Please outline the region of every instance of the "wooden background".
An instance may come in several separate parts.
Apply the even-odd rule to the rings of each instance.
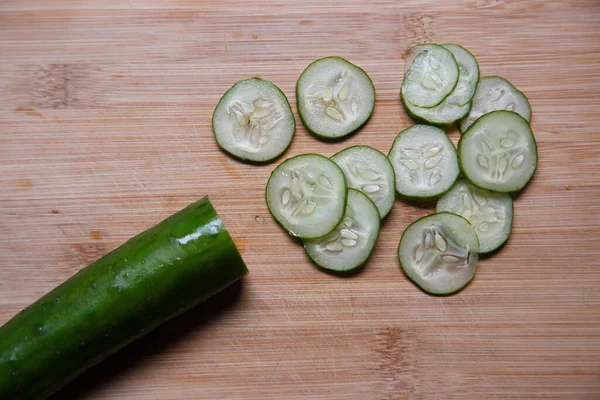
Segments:
[[[1,0],[0,5],[0,324],[69,276],[134,235],[204,195],[209,194],[248,264],[251,274],[239,285],[170,323],[91,370],[54,398],[64,399],[600,399],[600,85],[600,2],[596,1],[351,1],[340,4],[314,0],[269,2],[170,0]],[[425,295],[406,279],[399,268],[396,249],[402,230],[415,219],[432,211],[398,201],[384,224],[374,255],[360,274],[345,279],[326,274],[313,266],[302,249],[277,226],[266,208],[262,192],[274,164],[255,166],[239,163],[219,151],[211,132],[211,115],[218,99],[235,81],[257,75],[280,85],[295,110],[295,79],[312,60],[335,53],[363,67],[376,83],[377,99],[374,116],[361,132],[343,143],[325,144],[310,136],[300,123],[287,157],[313,151],[328,156],[349,145],[367,144],[387,152],[396,133],[412,124],[397,98],[404,68],[403,54],[411,45],[427,42],[458,42],[474,52],[480,63],[482,75],[504,75],[529,97],[534,111],[533,127],[539,146],[539,169],[528,189],[518,198],[513,236],[499,253],[480,262],[473,284],[456,296],[442,298]]]

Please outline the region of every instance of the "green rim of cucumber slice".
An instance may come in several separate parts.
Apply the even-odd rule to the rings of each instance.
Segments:
[[[375,89],[372,81],[366,72],[361,68],[340,57],[333,56],[320,59],[313,62],[303,71],[296,84],[296,93],[298,113],[303,124],[309,132],[320,139],[329,140],[339,140],[357,131],[368,121],[372,114],[375,102]]]

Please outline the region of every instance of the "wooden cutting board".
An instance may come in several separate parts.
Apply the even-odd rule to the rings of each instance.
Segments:
[[[600,397],[600,119],[600,2],[592,1],[350,1],[340,4],[314,0],[270,2],[159,0],[3,0],[0,9],[0,324],[86,265],[139,232],[208,193],[252,271],[241,284],[159,329],[96,367],[62,391],[55,399],[596,399]],[[339,54],[367,70],[376,85],[377,100],[373,118],[360,133],[341,143],[326,144],[309,135],[299,122],[295,138],[285,157],[313,151],[328,156],[352,144],[367,144],[387,153],[396,134],[413,123],[402,109],[398,95],[404,67],[403,55],[412,45],[427,42],[458,42],[477,55],[483,75],[505,76],[529,97],[534,112],[533,127],[539,146],[539,169],[529,187],[517,200],[513,234],[506,246],[492,257],[481,259],[474,282],[455,297],[429,297],[408,281],[399,268],[396,250],[403,229],[418,217],[433,212],[398,200],[384,224],[373,256],[362,272],[350,278],[333,277],[315,268],[300,247],[276,225],[262,198],[267,178],[277,163],[261,166],[245,165],[222,154],[212,137],[211,116],[218,99],[235,81],[256,75],[272,81],[286,93],[296,113],[294,88],[297,77],[313,59]]]

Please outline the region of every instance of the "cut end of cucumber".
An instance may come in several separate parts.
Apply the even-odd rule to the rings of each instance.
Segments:
[[[438,200],[436,207],[436,212],[450,212],[461,216],[470,222],[478,237],[480,244],[479,253],[485,253],[493,251],[503,245],[511,234],[513,214],[513,202],[510,194],[492,192],[475,187],[466,180],[459,180],[452,189]]]
[[[529,122],[531,119],[531,108],[528,100],[525,95],[504,78],[495,76],[481,78],[478,84],[473,100],[473,104],[469,113],[460,123],[460,131],[464,133],[474,122],[482,116],[493,111],[503,110],[516,112]]]
[[[517,113],[509,111],[494,111],[479,118],[461,137],[458,150],[461,170],[466,178],[477,187],[498,192],[514,192],[523,189],[532,177],[537,167],[537,149],[535,139],[528,122]]]
[[[395,171],[396,183],[396,189],[398,193],[408,198],[425,199],[434,198],[448,191],[458,179],[459,171],[458,162],[455,148],[444,131],[438,128],[426,125],[415,125],[399,133],[394,142],[388,156]]]
[[[275,159],[284,152],[291,143],[295,130],[295,120],[287,99],[278,87],[268,81],[258,78],[252,78],[237,83],[225,93],[217,105],[213,115],[213,130],[218,144],[223,150],[239,159],[254,162],[265,162]]]
[[[393,168],[387,157],[379,151],[369,146],[360,145],[350,147],[342,150],[330,158],[343,170],[349,188],[360,190],[370,198],[375,204],[381,217],[384,218],[389,212],[394,204],[396,191],[395,186],[395,177]]]
[[[304,247],[311,259],[320,267],[334,271],[348,271],[357,268],[366,262],[373,249],[379,233],[380,225],[379,213],[371,200],[363,193],[353,189],[349,189],[347,207],[341,223],[329,234],[322,238],[309,240],[304,240]]]
[[[401,89],[401,96],[408,102],[419,107],[433,107],[441,103],[453,90],[458,83],[459,69],[457,62],[452,53],[444,47],[433,44],[420,46],[417,53],[405,74]]]
[[[459,291],[469,283],[475,274],[475,268],[478,257],[476,253],[479,247],[479,243],[471,225],[466,219],[451,213],[438,213],[421,218],[413,223],[404,231],[399,246],[399,260],[405,274],[416,284],[427,293],[438,295],[447,295]]]
[[[306,239],[321,237],[331,232],[341,220],[345,211],[347,194],[346,180],[342,171],[334,162],[327,158],[316,154],[303,154],[286,160],[279,165],[272,173],[267,184],[266,193],[266,199],[269,210],[276,220],[293,236]]]
[[[364,70],[340,57],[328,57],[314,61],[308,66],[299,78],[296,87],[296,95],[298,103],[298,111],[304,125],[313,135],[325,139],[333,140],[342,138],[354,132],[367,122],[373,111],[375,100],[375,90],[371,80]]]

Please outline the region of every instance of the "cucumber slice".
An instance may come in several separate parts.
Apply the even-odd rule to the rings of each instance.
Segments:
[[[458,145],[460,167],[465,177],[476,186],[485,189],[498,192],[511,192],[518,191],[525,187],[535,172],[537,165],[537,148],[535,139],[528,122],[517,113],[509,111],[494,111],[481,117],[462,135]]]
[[[364,70],[340,57],[327,57],[313,62],[306,68],[297,81],[296,90],[298,113],[306,129],[314,135],[323,139],[340,139],[354,132],[367,122],[373,111],[375,100],[375,91],[374,86],[370,78]]]
[[[436,212],[450,212],[462,216],[470,222],[478,237],[480,244],[479,253],[486,253],[495,250],[505,243],[511,233],[513,214],[513,202],[511,196],[506,193],[497,193],[477,188],[465,180],[459,180],[452,189],[438,200],[436,207]]]
[[[398,252],[401,266],[406,275],[425,292],[438,295],[447,295],[457,292],[467,285],[473,278],[478,257],[476,253],[479,247],[478,239],[471,225],[466,219],[451,213],[444,212],[423,217],[410,225],[404,232],[400,241]]]
[[[459,45],[451,44],[441,45],[451,52],[455,58],[459,67],[459,76],[457,85],[447,98],[442,101],[439,105],[429,108],[419,107],[402,99],[403,104],[412,119],[435,125],[448,125],[464,117],[469,111],[471,107],[471,100],[475,92],[479,78],[479,66],[474,56],[468,51]],[[416,52],[420,51],[424,46],[417,46]]]
[[[336,271],[347,271],[359,267],[369,258],[379,234],[380,226],[380,219],[378,211],[374,203],[363,193],[354,189],[348,189],[348,198],[346,210],[342,222],[329,234],[321,238],[303,241],[306,252],[315,263],[325,269]]]
[[[279,88],[270,82],[259,78],[252,78],[237,83],[224,94],[217,105],[212,118],[213,131],[218,145],[225,151],[238,159],[256,162],[266,162],[274,159],[281,155],[289,146],[295,133],[295,119],[286,96]]]
[[[398,134],[388,155],[395,172],[396,188],[399,194],[411,198],[433,198],[439,196],[449,190],[457,180],[459,173],[459,169],[456,151],[454,146],[444,131],[438,128],[426,125],[414,125]]]
[[[504,110],[516,112],[529,122],[531,119],[531,106],[526,96],[505,79],[501,77],[493,76],[481,78],[477,86],[477,89],[473,98],[473,104],[468,116],[463,119],[460,124],[460,131],[464,133],[478,118],[490,112],[500,110]]]
[[[346,207],[347,191],[346,182],[343,171],[331,160],[318,154],[305,154],[293,157],[284,161],[272,172],[266,187],[266,199],[269,210],[275,219],[293,236],[308,239],[321,237],[329,233],[338,225],[342,218]]]
[[[453,90],[458,83],[459,69],[458,65],[452,53],[444,47],[433,44],[422,45],[407,71],[401,88],[401,96],[404,101],[420,107],[433,107],[441,103]]]
[[[393,168],[388,158],[378,150],[368,146],[360,145],[347,148],[339,152],[330,158],[344,171],[348,187],[359,190],[366,194],[375,204],[381,217],[384,218],[389,212],[394,204],[396,191],[395,186],[395,176]]]

